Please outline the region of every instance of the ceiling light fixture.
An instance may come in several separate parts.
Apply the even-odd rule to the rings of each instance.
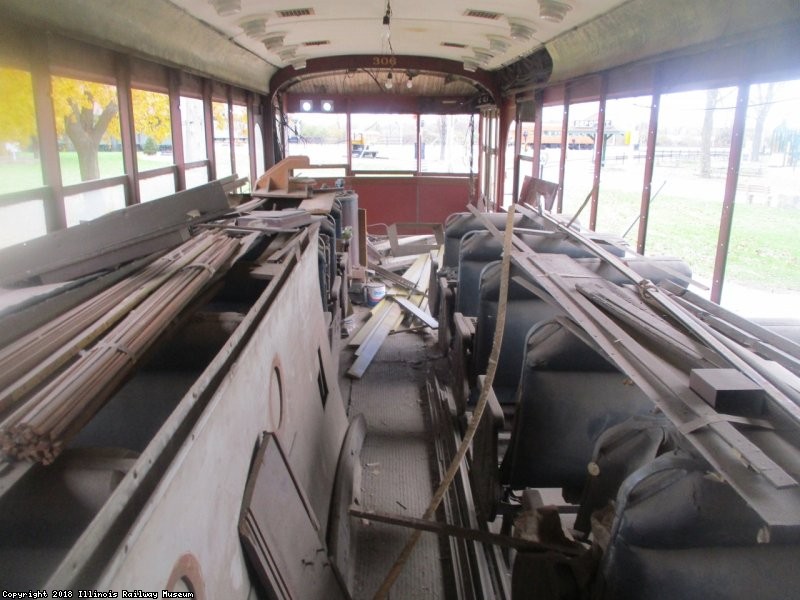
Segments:
[[[332,112],[334,108],[334,104],[332,100],[323,100],[321,103],[321,108],[323,112]]]
[[[384,84],[385,88],[389,90],[393,88],[393,79],[392,72],[390,71],[387,76],[387,78]]]
[[[255,18],[250,17],[239,24],[240,26],[248,37],[259,39],[266,33],[266,25],[267,19],[263,17]]]
[[[241,0],[209,0],[212,5],[215,9],[218,15],[224,17],[239,13],[241,10]]]
[[[410,74],[406,82],[406,86],[408,89],[412,89],[413,87],[413,78]]]
[[[283,46],[285,38],[286,32],[275,32],[267,35],[262,41],[262,42],[268,51],[277,51],[277,49]]]
[[[530,40],[535,32],[535,29],[526,23],[518,20],[509,20],[510,28],[510,37],[514,40],[522,42]]]
[[[540,10],[540,18],[546,21],[558,23],[562,22],[567,12],[572,10],[572,6],[563,2],[556,0],[539,0]]]

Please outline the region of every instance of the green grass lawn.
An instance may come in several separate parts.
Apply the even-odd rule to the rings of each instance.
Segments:
[[[742,203],[734,207],[733,227],[726,270],[726,280],[763,289],[800,290],[800,210]],[[722,206],[721,201],[705,201],[692,198],[660,195],[651,205],[646,247],[647,255],[669,255],[684,259],[691,265],[695,276],[710,282],[713,271]],[[639,212],[641,195],[637,193],[604,189],[601,193],[597,230],[621,235],[634,221]],[[625,239],[635,248],[638,222]],[[588,223],[588,214],[581,219]]]
[[[34,188],[42,186],[41,162],[30,153],[19,153],[15,162],[9,159],[0,161],[0,195],[7,193]],[[62,181],[65,185],[77,184],[81,182],[77,152],[59,152]],[[124,174],[123,156],[121,152],[99,152],[98,159],[101,177],[112,177]],[[137,159],[139,172],[171,165],[171,157],[165,156],[148,156],[138,152]]]
[[[770,207],[763,204],[740,203],[735,207],[733,233],[731,238],[726,279],[741,284],[764,289],[800,290],[800,209]],[[662,254],[682,258],[690,264],[697,278],[710,281],[713,270],[722,202],[662,193],[652,202],[646,249],[648,255]],[[613,187],[607,183],[601,190],[597,230],[621,235],[635,220],[639,212],[641,193]],[[0,194],[38,187],[42,185],[40,164],[29,154],[22,153],[16,162],[0,161]],[[106,178],[124,173],[121,152],[101,152],[99,156],[101,175]],[[63,182],[67,185],[80,182],[77,154],[73,152],[62,152],[60,158]],[[140,171],[168,166],[172,158],[163,156],[148,157],[139,152],[137,159]],[[702,196],[690,183],[681,187],[687,196]],[[635,247],[638,223],[626,238]],[[579,220],[588,225],[589,212],[587,207]]]

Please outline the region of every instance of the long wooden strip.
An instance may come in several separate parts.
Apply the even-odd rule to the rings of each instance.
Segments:
[[[438,329],[438,321],[429,314],[416,305],[404,298],[397,296],[390,296],[391,299],[398,304],[415,317],[433,329]]]
[[[226,266],[237,252],[240,241],[218,234],[206,251],[190,264],[184,266],[158,288],[98,343],[30,398],[4,421],[0,430],[0,443],[4,452],[12,456],[37,460],[46,464],[53,461],[65,444],[99,409],[125,374],[179,312]]]

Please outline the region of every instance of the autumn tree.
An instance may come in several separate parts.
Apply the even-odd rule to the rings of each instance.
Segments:
[[[117,91],[115,86],[99,83],[59,77],[52,77],[52,96],[58,134],[68,138],[77,152],[81,179],[83,181],[100,178],[98,155],[100,146],[103,141],[107,143],[120,138],[120,123],[118,115]],[[168,95],[135,89],[131,93],[136,131],[150,137],[158,144],[169,138],[171,131]]]
[[[104,137],[113,136],[119,139],[119,125],[116,86],[59,77],[52,77],[52,95],[58,133],[67,136],[75,149],[78,158],[81,180],[85,181],[100,178],[98,157],[99,146]]]
[[[29,72],[10,68],[0,68],[0,101],[2,105],[0,112],[0,154],[4,154],[8,151],[6,144],[18,144],[22,149],[33,148],[35,153],[37,149],[36,138],[37,134],[31,78]]]

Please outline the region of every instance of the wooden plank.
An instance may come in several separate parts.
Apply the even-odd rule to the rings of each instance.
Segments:
[[[398,303],[401,307],[418,319],[433,329],[438,329],[438,321],[429,314],[405,298],[393,295],[389,296],[393,301]]]
[[[305,210],[314,215],[328,215],[332,210],[336,194],[335,192],[328,192],[326,193],[315,194],[312,198],[304,199],[297,208]]]
[[[222,215],[230,210],[228,199],[218,181],[209,183],[156,200],[116,211],[90,221],[0,250],[0,282],[13,282],[46,275],[48,282],[77,277],[108,268],[175,245],[186,239],[188,235],[177,233],[192,224]]]
[[[281,598],[337,599],[343,596],[329,562],[327,552],[316,552],[325,546],[319,535],[314,514],[275,436],[265,433],[245,489],[244,508],[239,528],[247,554],[265,587]]]

